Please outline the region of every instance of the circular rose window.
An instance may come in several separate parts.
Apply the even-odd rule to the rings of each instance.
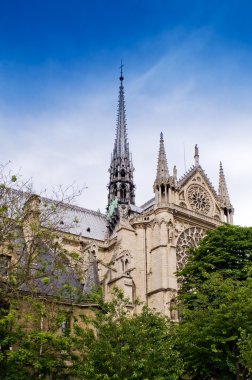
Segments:
[[[205,189],[200,186],[196,185],[193,185],[189,187],[188,192],[188,201],[193,210],[207,214],[209,213],[211,206],[211,201],[210,197]]]

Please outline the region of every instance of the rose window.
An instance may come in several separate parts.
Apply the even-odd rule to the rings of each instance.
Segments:
[[[189,187],[188,192],[188,201],[193,210],[207,214],[209,213],[211,206],[211,201],[209,196],[207,192],[201,186],[195,185],[193,185]]]
[[[181,269],[184,264],[185,264],[188,252],[189,249],[198,245],[199,241],[203,238],[205,234],[205,230],[201,228],[197,227],[191,227],[182,232],[178,239],[177,244],[176,250],[177,262],[177,270]]]

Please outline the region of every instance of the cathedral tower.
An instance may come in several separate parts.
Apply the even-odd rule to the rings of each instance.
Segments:
[[[122,64],[121,69],[119,93],[118,111],[117,120],[116,136],[109,171],[110,175],[110,179],[108,187],[109,191],[108,198],[108,207],[113,201],[126,205],[135,204],[135,186],[133,180],[133,173],[134,169],[130,152],[129,151],[129,145],[127,137],[126,118],[125,106],[124,91],[123,81],[124,79],[122,71]]]

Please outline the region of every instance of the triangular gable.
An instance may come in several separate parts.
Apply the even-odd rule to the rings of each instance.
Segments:
[[[217,193],[207,175],[200,165],[198,166],[194,166],[189,169],[184,175],[184,176],[180,178],[178,182],[178,186],[181,188],[185,186],[194,176],[195,174],[199,173],[202,177],[205,182],[211,191],[217,202],[219,202],[219,197]]]

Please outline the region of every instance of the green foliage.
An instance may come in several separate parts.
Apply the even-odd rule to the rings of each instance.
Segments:
[[[184,268],[178,273],[178,277],[181,283],[181,292],[185,295],[187,291],[188,293],[189,300],[191,300],[194,289],[208,279],[211,274],[216,272],[221,273],[224,278],[232,278],[236,280],[242,280],[247,278],[247,271],[251,268],[252,260],[252,228],[229,225],[223,225],[216,229],[208,232],[204,239],[200,243],[198,247],[192,250],[188,257],[188,261]]]
[[[252,281],[251,277],[252,261],[252,229],[226,225],[209,232],[197,247],[191,251],[188,262],[179,274],[181,285],[179,296],[179,310],[181,321],[178,330],[178,346],[185,362],[185,368],[191,379],[213,379],[230,380],[238,378],[244,380],[249,368],[248,352],[245,348],[245,336],[248,340],[252,331]]]
[[[17,308],[17,303],[1,310],[0,323],[1,348],[0,353],[0,370],[1,380],[26,380],[28,376],[33,379],[78,380],[112,379],[125,380],[137,379],[154,380],[177,380],[182,373],[183,365],[181,358],[175,348],[175,329],[164,316],[155,313],[144,307],[140,315],[132,315],[129,309],[128,302],[120,291],[116,291],[115,297],[112,302],[104,302],[98,290],[94,296],[98,303],[92,315],[88,317],[83,315],[76,319],[74,329],[71,334],[60,335],[60,327],[66,316],[65,311],[52,303],[53,312],[48,309],[48,304],[31,298],[26,298],[26,314]],[[27,307],[27,301],[30,307],[29,313]]]
[[[151,311],[144,307],[140,315],[129,315],[127,308],[127,301],[118,290],[115,299],[115,300],[109,303],[101,303],[100,308],[90,320],[86,321],[90,327],[82,330],[77,326],[76,328],[78,337],[78,349],[81,355],[75,374],[76,378],[86,380],[110,379],[119,380],[147,379],[163,380],[167,379],[174,380],[178,379],[182,371],[183,366],[182,361],[174,346],[174,337],[173,327],[166,318]]]
[[[58,330],[62,321],[62,315],[58,309],[55,315],[53,327],[49,329],[43,330],[41,323],[41,318],[49,317],[46,312],[46,310],[40,302],[28,298],[21,300],[33,304],[32,313],[24,316],[19,311],[16,304],[11,305],[7,308],[1,309],[0,322],[0,335],[1,339],[0,362],[0,370],[1,380],[26,380],[27,377],[45,379],[69,379],[69,369],[66,362],[72,363],[75,357],[73,353],[73,342],[72,338],[60,335]],[[36,318],[38,323],[36,326]]]
[[[247,334],[245,330],[244,329],[240,329],[241,332],[239,344],[238,344],[240,352],[240,358],[241,362],[248,370],[251,375],[252,375],[252,333]]]

